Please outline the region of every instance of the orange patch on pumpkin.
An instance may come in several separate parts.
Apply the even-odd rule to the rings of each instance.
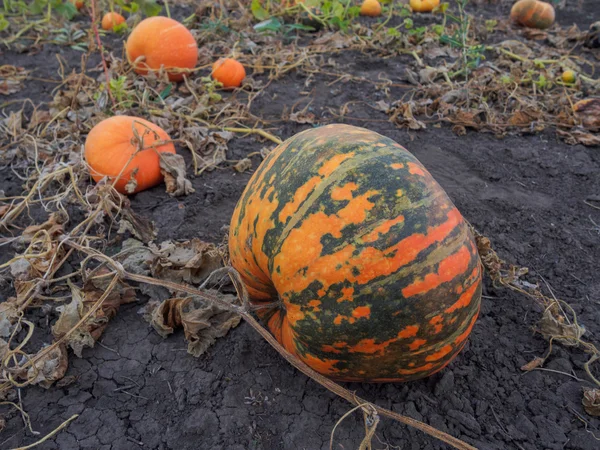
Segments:
[[[402,163],[394,163],[389,166],[393,169],[396,170],[398,170],[404,168],[404,164]]]
[[[398,334],[398,338],[408,338],[416,336],[417,333],[419,329],[419,325],[410,325],[401,330]]]
[[[452,313],[457,310],[469,306],[474,295],[479,285],[478,283],[475,283],[470,287],[459,297],[458,301],[446,309],[444,313]]]
[[[318,171],[319,174],[325,177],[330,175],[340,166],[342,162],[352,157],[356,154],[353,152],[349,152],[351,153],[339,154],[334,156],[327,160],[323,165]]]
[[[413,375],[420,372],[423,372],[431,370],[434,367],[432,363],[428,363],[424,365],[419,367],[408,369],[400,369],[396,372],[401,375]]]
[[[351,200],[353,197],[352,192],[358,189],[358,184],[350,182],[342,186],[338,186],[332,189],[331,198],[336,201]]]
[[[452,345],[448,344],[436,352],[426,357],[425,360],[429,362],[433,361],[437,361],[441,359],[447,355],[451,352],[453,348]]]
[[[363,242],[373,242],[377,240],[381,235],[387,234],[392,227],[400,223],[404,222],[404,216],[401,215],[395,218],[385,221],[376,227],[370,232],[361,238]]]
[[[406,297],[423,294],[432,290],[462,274],[468,269],[472,256],[466,246],[462,246],[459,251],[449,256],[440,262],[438,268],[437,273],[430,273],[425,276],[422,281],[416,281],[402,290],[402,294]]]
[[[408,162],[407,165],[408,165],[409,173],[415,175],[425,176],[425,173],[423,169],[417,164],[412,162]]]
[[[429,322],[433,327],[434,325],[434,334],[438,334],[443,328],[442,321],[443,323],[443,317],[440,315],[436,315],[436,316],[432,318]]]
[[[427,341],[423,339],[416,339],[408,346],[411,351],[414,351],[418,349],[427,343]]]
[[[352,311],[352,316],[356,318],[368,318],[370,317],[371,309],[369,306],[359,306]]]
[[[305,354],[307,355],[300,357],[305,363],[318,372],[325,375],[336,374],[339,371],[333,366],[340,361],[339,360],[329,359],[322,359],[314,356],[310,354]]]
[[[351,302],[355,299],[353,299],[354,289],[353,287],[349,287],[347,288],[342,288],[341,290],[342,294],[342,298],[337,299],[337,302],[340,303],[344,301],[348,301]]]

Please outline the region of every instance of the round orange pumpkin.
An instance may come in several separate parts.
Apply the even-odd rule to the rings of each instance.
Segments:
[[[440,4],[440,0],[410,0],[410,6],[413,11],[418,12],[430,12]]]
[[[160,183],[163,179],[160,169],[158,152],[175,153],[175,147],[170,141],[169,135],[160,127],[144,119],[128,116],[115,116],[104,120],[92,128],[87,137],[85,144],[85,158],[90,168],[90,175],[97,182],[106,176],[113,182],[116,178],[115,189],[122,193],[135,193],[152,187]],[[135,190],[127,192],[126,185],[133,177],[136,182]]]
[[[222,58],[215,62],[212,67],[212,75],[215,80],[223,84],[223,87],[228,88],[233,88],[241,86],[243,80],[246,76],[246,72],[244,66],[237,60],[230,58]]]
[[[373,17],[377,17],[381,15],[382,7],[378,0],[364,0],[360,8],[360,15]]]
[[[572,70],[565,70],[562,75],[562,79],[564,83],[568,84],[572,84],[575,83],[576,79],[576,73]]]
[[[108,12],[102,17],[101,25],[104,30],[108,31],[112,30],[115,26],[119,25],[127,20],[120,14],[115,12]]]
[[[476,245],[467,223],[444,191],[417,159],[397,143],[372,131],[347,125],[329,125],[302,132],[286,141],[269,154],[250,180],[235,209],[230,225],[229,246],[232,266],[241,274],[253,304],[266,307],[258,312],[278,341],[289,351],[315,370],[334,379],[371,382],[408,381],[429,376],[445,367],[463,348],[478,316],[481,296],[481,266]]]
[[[536,0],[520,0],[512,6],[510,15],[511,19],[523,26],[530,28],[545,29],[551,26],[555,20],[555,11],[553,6],[548,3]]]
[[[126,45],[126,52],[129,62],[134,66],[134,70],[139,74],[145,75],[150,71],[157,71],[163,66],[167,72],[170,81],[181,81],[184,75],[189,75],[196,65],[198,58],[198,47],[195,39],[189,30],[182,24],[172,19],[160,16],[146,18],[136,26],[128,38]]]
[[[70,0],[71,3],[75,6],[77,10],[80,10],[84,5],[84,0]]]

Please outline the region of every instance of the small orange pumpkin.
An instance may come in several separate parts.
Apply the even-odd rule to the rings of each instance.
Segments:
[[[523,26],[530,28],[545,29],[551,26],[555,20],[555,11],[553,6],[548,3],[536,0],[520,0],[512,6],[510,15],[511,19]]]
[[[106,176],[113,182],[116,178],[115,189],[122,193],[134,193],[150,188],[160,183],[163,179],[160,168],[158,152],[175,153],[175,147],[171,142],[161,143],[159,141],[170,141],[169,135],[160,127],[144,119],[128,116],[115,116],[104,120],[92,128],[87,137],[85,144],[85,158],[90,168],[90,175],[97,182]],[[128,192],[125,185],[134,177],[136,183],[134,189]],[[144,149],[139,150],[142,144]],[[136,134],[142,142],[140,143]]]
[[[71,3],[75,6],[77,10],[80,10],[84,5],[84,0],[70,0]]]
[[[212,75],[215,80],[222,83],[224,88],[232,88],[239,87],[246,76],[246,72],[244,66],[238,61],[231,58],[221,58],[212,65]]]
[[[440,0],[410,0],[410,6],[413,11],[418,12],[430,12],[440,4]]]
[[[112,30],[115,26],[119,25],[127,20],[120,14],[115,12],[108,12],[103,16],[102,20],[101,25],[104,30],[108,31]]]
[[[145,19],[136,26],[128,38],[126,45],[126,53],[129,61],[134,67],[136,73],[144,75],[151,71],[158,71],[162,66],[166,69],[169,80],[174,81],[181,81],[184,75],[189,75],[196,65],[198,58],[198,48],[195,38],[184,25],[170,18],[158,16]]]
[[[373,17],[377,17],[381,15],[381,11],[382,9],[381,5],[378,0],[364,0],[360,8],[360,15],[365,16]]]

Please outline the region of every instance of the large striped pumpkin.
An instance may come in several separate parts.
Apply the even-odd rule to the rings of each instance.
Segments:
[[[555,20],[555,12],[554,8],[551,4],[537,0],[519,0],[512,7],[510,16],[512,20],[526,27],[541,29],[545,29],[551,26]]]
[[[408,381],[431,375],[449,363],[462,349],[478,315],[481,293],[481,268],[476,246],[467,224],[444,191],[414,156],[394,141],[368,130],[346,125],[329,125],[300,133],[283,143],[268,156],[249,182],[233,214],[229,244],[232,265],[240,272],[255,305],[274,301],[275,307],[260,312],[271,332],[284,347],[314,369],[330,378],[347,381]]]

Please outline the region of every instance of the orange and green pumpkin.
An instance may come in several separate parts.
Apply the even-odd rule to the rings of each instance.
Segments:
[[[551,26],[555,20],[555,12],[554,8],[551,4],[537,0],[518,0],[513,6],[511,10],[510,16],[512,20],[526,27],[540,29],[545,29]]]
[[[415,157],[397,143],[372,131],[347,125],[330,125],[302,132],[284,142],[267,157],[249,182],[234,212],[230,228],[229,245],[232,265],[240,272],[254,304],[274,302],[276,306],[258,311],[271,332],[284,347],[318,372],[336,380],[377,382],[414,380],[431,375],[449,363],[463,348],[478,316],[481,294],[481,266],[475,243],[467,224],[445,192]]]

